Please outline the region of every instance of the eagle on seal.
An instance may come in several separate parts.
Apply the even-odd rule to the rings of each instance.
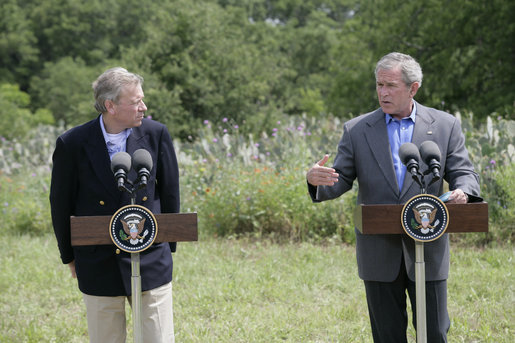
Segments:
[[[437,211],[437,209],[435,209],[429,213],[427,212],[420,212],[414,208],[413,209],[413,210],[416,222],[419,224],[415,229],[434,229],[434,227],[430,225],[435,219]]]
[[[123,229],[127,236],[128,237],[124,240],[131,240],[131,244],[133,240],[143,239],[140,235],[144,228],[144,224],[146,220],[146,218],[144,218],[136,224],[134,222],[128,223],[122,220],[121,221],[123,225]]]

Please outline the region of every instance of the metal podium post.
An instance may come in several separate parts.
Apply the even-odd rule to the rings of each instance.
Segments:
[[[416,331],[417,333],[417,343],[427,343],[427,335],[426,312],[426,296],[425,273],[424,248],[424,243],[420,241],[415,241],[415,258],[416,256],[415,269],[416,297],[416,305],[417,327]]]
[[[133,327],[134,343],[143,343],[142,334],[141,301],[141,286],[140,263],[140,252],[131,253],[131,271],[132,269],[131,285],[132,303],[131,301],[133,316]]]

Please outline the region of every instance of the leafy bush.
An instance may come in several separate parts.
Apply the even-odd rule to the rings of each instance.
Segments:
[[[349,242],[353,241],[352,216],[354,205],[352,192],[338,200],[317,204],[312,203],[307,191],[305,172],[311,165],[322,157],[325,150],[321,150],[320,143],[328,139],[332,140],[332,146],[336,147],[339,134],[334,125],[339,126],[338,119],[317,126],[315,119],[297,118],[285,118],[287,122],[277,122],[276,127],[256,138],[250,134],[247,138],[240,134],[240,126],[225,118],[217,125],[208,121],[198,136],[202,137],[198,142],[181,145],[176,143],[183,176],[181,182],[183,206],[183,211],[195,211],[199,213],[199,223],[202,232],[222,236],[254,235],[258,237],[265,235],[279,239],[300,240],[313,240],[334,238]],[[331,127],[326,134],[324,125]]]
[[[318,118],[281,116],[277,115],[274,122],[259,117],[251,124],[224,118],[216,123],[205,120],[203,128],[196,132],[197,140],[183,142],[175,141],[181,174],[182,212],[199,212],[199,230],[202,235],[270,237],[279,240],[319,240],[334,239],[346,242],[354,242],[352,215],[355,207],[356,189],[338,199],[316,204],[312,203],[307,192],[305,172],[326,153],[334,154],[342,132],[342,121],[330,116]],[[51,161],[55,138],[64,131],[64,127],[39,126],[22,141],[2,139],[0,143],[0,206],[9,232],[28,232],[37,234],[51,230],[48,196]],[[514,155],[514,122],[501,119],[489,119],[478,128],[474,128],[472,116],[458,115],[461,119],[471,160],[481,177],[481,193],[489,205],[489,234],[452,235],[452,241],[475,245],[497,242],[502,244],[512,242],[515,218]],[[253,129],[245,127],[262,121],[262,134],[252,135]]]
[[[477,127],[473,126],[473,115],[461,116],[458,112],[466,137],[466,142],[470,157],[480,178],[481,195],[488,204],[489,208],[489,231],[488,235],[480,234],[456,235],[455,239],[471,244],[492,242],[492,241],[505,243],[513,240],[514,216],[514,209],[515,187],[513,187],[513,176],[515,165],[515,121],[506,120],[500,117],[487,117],[486,122]]]

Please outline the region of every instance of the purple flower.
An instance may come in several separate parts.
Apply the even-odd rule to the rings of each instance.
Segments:
[[[210,124],[209,123],[209,120],[206,119],[206,121],[205,119],[203,123],[206,125]]]
[[[227,129],[223,129],[223,133],[227,133],[229,131]]]
[[[491,161],[490,159],[490,164],[495,165],[496,163],[496,162],[493,158]]]
[[[255,143],[255,147],[259,147],[261,145],[259,143]]]
[[[227,153],[226,157],[227,156],[228,157],[232,157],[232,153]]]
[[[202,161],[203,163],[207,163],[207,159],[203,159]]]
[[[215,143],[219,140],[217,138],[213,138],[213,142]]]
[[[277,133],[275,132],[273,133],[272,134],[273,137],[277,136]]]
[[[224,117],[222,120],[223,123],[224,121],[224,123],[228,121],[228,118]]]
[[[277,121],[277,125],[278,123],[280,126],[281,122],[282,121]]]
[[[249,201],[251,200],[251,197],[247,197],[246,200]]]
[[[34,177],[36,176],[36,173],[32,173],[31,176]]]
[[[274,129],[271,131],[276,132],[279,130],[277,128],[272,128]]]
[[[234,129],[238,129],[240,127],[238,125],[234,125]]]

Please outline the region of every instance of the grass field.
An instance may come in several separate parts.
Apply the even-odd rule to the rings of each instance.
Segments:
[[[174,257],[174,305],[176,342],[372,342],[363,285],[357,276],[354,247],[338,245],[288,244],[281,245],[264,242],[250,242],[243,240],[208,240],[195,243],[181,243]],[[41,238],[5,236],[0,254],[0,342],[87,342],[87,328],[83,303],[75,281],[70,277],[68,268],[60,263],[54,237],[50,235]],[[448,342],[515,342],[514,256],[512,247],[485,250],[452,247],[451,276],[449,280],[449,310],[452,323]],[[410,342],[415,342],[414,331],[410,326]],[[126,308],[130,319],[130,308]],[[129,342],[131,337],[129,320]]]

